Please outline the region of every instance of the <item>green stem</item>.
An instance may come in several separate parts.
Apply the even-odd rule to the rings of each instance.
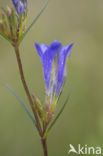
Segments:
[[[19,49],[17,45],[16,47],[14,47],[16,55],[18,65],[21,78],[22,83],[25,90],[27,96],[32,110],[36,121],[37,123],[38,130],[41,137],[42,137],[42,131],[39,119],[38,120],[38,116],[34,106],[34,104],[31,97],[28,87],[26,83],[23,70],[22,66],[21,57],[20,59]]]
[[[32,110],[36,121],[39,133],[42,139],[41,140],[43,148],[44,156],[48,156],[47,146],[46,139],[47,138],[43,138],[43,134],[39,119],[38,118],[37,112],[36,112],[33,101],[32,100],[28,87],[26,83],[23,70],[22,66],[21,57],[20,59],[19,49],[17,45],[16,47],[14,47],[16,55],[18,65],[21,78],[22,83],[25,90],[27,96]]]

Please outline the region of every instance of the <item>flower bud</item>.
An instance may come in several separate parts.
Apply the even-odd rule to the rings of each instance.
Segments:
[[[0,19],[2,17],[2,13],[0,11]]]
[[[7,14],[9,18],[11,15],[11,8],[7,6]]]
[[[5,38],[7,38],[13,46],[15,46],[19,44],[20,42],[20,40],[24,33],[26,25],[26,21],[27,17],[25,14],[20,14],[22,15],[18,17],[15,10],[10,8],[10,7],[7,6],[7,9],[2,9],[2,11],[0,13],[0,30]],[[22,10],[21,6],[22,6],[20,2],[21,7],[20,5],[20,9],[18,6],[18,10],[19,8],[22,12],[21,8]]]
[[[21,14],[26,14],[27,12],[27,0],[12,0],[12,2],[15,8],[18,15],[21,16]]]
[[[46,105],[47,118],[47,123],[51,123],[50,122],[52,119],[54,115],[54,111],[50,105],[48,105],[47,107]]]
[[[44,117],[45,111],[43,107],[43,106],[38,98],[33,94],[32,95],[32,96],[34,100],[35,107],[38,112],[40,118],[43,119]]]
[[[3,21],[2,18],[2,13],[0,11],[0,25],[1,25]]]

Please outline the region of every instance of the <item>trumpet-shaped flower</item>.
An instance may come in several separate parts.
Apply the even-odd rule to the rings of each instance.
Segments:
[[[27,0],[12,0],[12,2],[16,10],[18,15],[20,15],[27,12]]]
[[[54,42],[49,45],[51,46],[44,45],[46,44],[40,44],[40,45],[37,43],[35,43],[35,46],[38,53],[41,59],[42,66],[44,71],[44,75],[46,86],[48,92],[49,90],[50,80],[52,67],[53,61],[57,53],[60,49],[61,47],[61,43],[57,41],[54,41]]]
[[[72,50],[73,43],[70,44],[70,45],[63,47],[61,43],[57,41],[53,41],[50,46],[44,45],[46,44],[41,44],[35,43],[35,46],[38,53],[41,59],[42,67],[43,67],[45,83],[46,83],[47,92],[49,96],[51,102],[50,103],[51,105],[53,101],[53,97],[55,96],[55,93],[58,97],[63,87],[65,82],[65,78],[67,77],[66,71],[67,65],[66,66],[69,56],[70,58],[71,52],[71,48]],[[52,70],[54,73],[53,75],[51,72]],[[54,61],[54,65],[53,63]]]

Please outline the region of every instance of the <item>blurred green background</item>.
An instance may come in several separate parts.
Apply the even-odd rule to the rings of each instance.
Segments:
[[[61,41],[65,45],[74,42],[75,44],[73,48],[72,55],[69,63],[68,78],[58,108],[62,105],[69,92],[71,88],[73,88],[72,95],[70,100],[63,113],[50,133],[48,140],[48,144],[49,156],[68,156],[69,144],[73,144],[75,148],[79,143],[82,145],[94,146],[95,147],[99,146],[103,148],[103,0],[50,0],[49,4],[45,11],[28,34],[21,45],[21,55],[26,79],[31,92],[34,92],[43,102],[44,98],[44,85],[43,74],[39,56],[38,56],[34,46],[35,41],[44,43],[49,44],[55,39]],[[8,89],[3,86],[3,83],[7,83],[24,99],[25,103],[29,106],[24,90],[22,86],[18,70],[15,54],[12,47],[5,40],[0,37],[0,156],[42,156],[43,154],[39,137],[31,122],[22,108],[14,96],[10,92]],[[37,14],[44,2],[44,0],[28,0],[28,25]],[[11,6],[11,0],[0,0],[0,7],[6,7],[7,5]]]

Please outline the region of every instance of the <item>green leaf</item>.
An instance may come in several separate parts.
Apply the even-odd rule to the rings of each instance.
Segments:
[[[24,33],[24,34],[21,38],[19,42],[19,43],[22,42],[22,41],[26,35],[35,23],[40,16],[42,14],[46,7],[48,3],[48,0],[45,1],[47,2],[45,2],[37,16],[36,16],[32,22],[29,26]]]
[[[50,125],[44,134],[44,138],[47,138],[47,136],[49,132],[52,128],[54,124],[55,124],[57,120],[60,116],[64,109],[67,104],[70,97],[70,93],[67,98],[66,99],[66,100],[63,105],[59,112],[55,118]]]
[[[4,84],[4,86],[8,88],[11,92],[17,99],[26,112],[28,116],[31,120],[37,129],[38,130],[36,122],[33,116],[26,105],[27,104],[24,104],[23,100],[18,96],[20,95],[17,95],[15,91],[7,84]]]

